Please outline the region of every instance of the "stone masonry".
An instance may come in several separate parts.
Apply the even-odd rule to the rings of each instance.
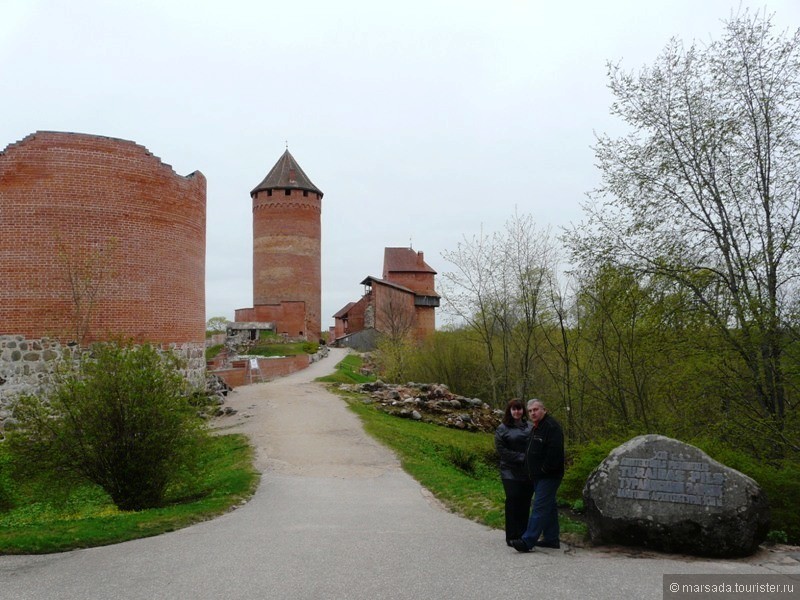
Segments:
[[[54,339],[48,338],[28,339],[20,335],[0,335],[0,437],[5,426],[13,416],[10,410],[10,404],[17,395],[30,393],[37,394],[53,381],[53,376],[60,365],[78,360],[83,352],[73,345],[65,345]],[[205,354],[204,345],[188,343],[162,345],[162,349],[174,352],[186,362],[185,376],[193,389],[205,389]]]

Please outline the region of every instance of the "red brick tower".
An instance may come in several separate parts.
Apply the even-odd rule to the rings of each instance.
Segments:
[[[130,141],[89,134],[40,131],[0,150],[0,333],[87,343],[107,339],[125,338],[164,344],[193,344],[203,346],[205,339],[205,271],[206,179],[199,171],[183,177],[144,147]]]
[[[310,340],[317,340],[321,331],[321,201],[323,194],[309,179],[287,149],[261,183],[251,191],[253,207],[253,286],[254,310],[247,320],[275,321],[278,333],[285,333],[292,337],[304,337]]]

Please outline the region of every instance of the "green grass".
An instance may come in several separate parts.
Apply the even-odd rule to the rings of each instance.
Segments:
[[[268,357],[273,356],[291,356],[303,354],[314,354],[318,349],[318,344],[310,342],[291,342],[289,343],[269,343],[257,345],[246,351],[248,355]]]
[[[351,397],[344,396],[350,407],[361,419],[367,432],[394,451],[400,459],[404,469],[452,511],[493,528],[503,529],[504,525],[504,494],[496,462],[493,434],[467,432],[395,417]],[[574,534],[573,539],[582,539],[586,532],[585,525],[560,515],[561,533]]]
[[[323,377],[317,379],[317,381],[329,383],[344,383],[348,384],[359,383],[363,383],[376,380],[374,376],[361,374],[361,369],[363,365],[363,361],[360,355],[356,354],[349,354],[336,366],[336,370],[333,374]]]
[[[254,452],[243,434],[210,437],[203,459],[198,464],[200,474],[168,492],[168,504],[163,508],[127,512],[119,511],[99,487],[87,484],[69,487],[53,486],[45,479],[17,484],[12,491],[13,508],[0,512],[0,554],[19,554],[48,553],[111,544],[133,539],[151,536],[178,529],[223,513],[253,494],[260,478],[252,465]]]
[[[207,347],[205,350],[205,360],[211,360],[217,356],[221,352],[224,347],[224,344],[218,344]]]

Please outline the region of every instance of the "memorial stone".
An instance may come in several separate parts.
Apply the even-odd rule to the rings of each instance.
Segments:
[[[769,527],[769,509],[765,493],[751,478],[712,459],[698,448],[660,435],[643,435],[635,438],[613,450],[589,477],[583,491],[590,538],[594,544],[616,544],[648,547],[660,550],[705,556],[726,557],[751,555],[765,538]]]

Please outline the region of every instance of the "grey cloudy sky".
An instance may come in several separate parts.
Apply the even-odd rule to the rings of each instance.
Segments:
[[[347,302],[360,298],[363,277],[382,274],[383,247],[413,245],[440,274],[451,268],[440,255],[467,237],[500,229],[515,211],[533,214],[539,226],[556,228],[581,220],[580,201],[599,181],[591,148],[595,133],[621,131],[607,113],[612,99],[606,88],[606,61],[619,61],[630,71],[652,62],[672,36],[703,42],[721,34],[721,20],[744,7],[773,13],[779,30],[800,28],[800,1],[755,2],[734,0],[594,0],[553,2],[536,0],[408,0],[397,3],[354,0],[229,0],[222,2],[195,0],[0,0],[0,150],[37,130],[73,131],[128,139],[145,146],[183,176],[199,169],[207,178],[207,315],[232,317],[235,308],[252,306],[252,243],[250,190],[259,183],[284,151],[285,143],[311,180],[324,192],[322,217],[323,243],[323,326],[333,325],[332,315]]]

